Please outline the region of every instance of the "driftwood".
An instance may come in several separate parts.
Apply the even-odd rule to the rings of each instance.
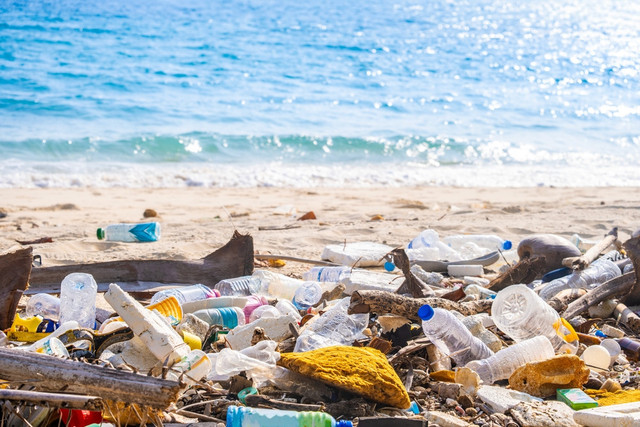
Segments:
[[[221,280],[246,275],[250,275],[253,271],[253,238],[249,235],[241,235],[236,231],[228,243],[214,252],[199,260],[188,261],[172,260],[128,260],[105,262],[89,264],[78,264],[61,266],[34,268],[31,273],[30,284],[30,291],[41,289],[45,290],[53,285],[59,289],[59,285],[66,275],[79,271],[91,274],[98,283],[145,281],[164,283],[200,283],[212,287]]]
[[[418,311],[423,305],[428,304],[432,306],[457,311],[466,316],[487,311],[491,306],[493,300],[485,300],[460,303],[454,302],[446,299],[433,297],[429,298],[415,298],[407,297],[384,291],[366,290],[362,290],[352,293],[348,313],[353,314],[367,313],[371,312],[381,314],[385,314],[389,313],[405,317],[410,320],[419,322]]]
[[[620,296],[628,294],[634,285],[636,280],[634,272],[630,272],[621,276],[616,277],[589,291],[584,295],[574,301],[567,306],[566,310],[562,315],[565,319],[569,320],[576,316],[581,314],[591,307],[596,305],[603,301],[615,296]]]
[[[522,259],[515,265],[490,282],[487,287],[493,291],[497,292],[513,284],[530,283],[546,270],[546,261],[544,257],[540,256],[539,257],[527,258]]]
[[[548,301],[547,302],[551,307],[559,313],[564,312],[567,308],[569,304],[586,294],[587,290],[579,288],[577,289],[565,289],[561,291]]]
[[[54,407],[58,408],[81,409],[93,411],[100,411],[103,407],[103,401],[99,397],[93,396],[85,396],[57,393],[49,393],[33,391],[8,389],[0,389],[0,401],[5,400],[28,402],[37,405]]]
[[[640,236],[636,236],[624,242],[623,246],[626,251],[628,256],[632,263],[634,268],[636,282],[629,293],[623,300],[624,304],[633,305],[640,304]]]
[[[0,379],[9,381],[14,384],[31,384],[39,391],[52,392],[65,392],[96,396],[105,400],[118,401],[126,403],[132,403],[158,409],[165,409],[175,402],[183,388],[178,382],[161,379],[66,359],[62,359],[46,355],[13,349],[0,348]]]
[[[602,240],[588,250],[581,257],[575,257],[565,258],[562,262],[563,265],[574,270],[582,270],[589,266],[590,263],[597,259],[601,252],[602,252],[610,246],[615,243],[618,237],[618,230],[615,226]]]
[[[618,321],[628,327],[636,334],[640,334],[640,318],[631,310],[624,304],[621,303],[616,306],[612,315]]]
[[[247,406],[254,407],[268,408],[298,411],[322,411],[324,405],[309,404],[293,403],[280,400],[270,399],[260,395],[247,395],[245,399]]]
[[[411,272],[411,265],[407,255],[403,249],[394,249],[391,253],[395,266],[403,272],[405,280],[401,286],[395,292],[399,294],[409,294],[415,298],[421,298],[433,296],[434,294],[433,290]]]
[[[0,330],[4,330],[10,328],[13,322],[16,311],[20,298],[27,287],[32,266],[32,247],[22,249],[0,256]]]

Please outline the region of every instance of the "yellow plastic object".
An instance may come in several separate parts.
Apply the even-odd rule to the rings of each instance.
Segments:
[[[197,336],[188,332],[182,330],[181,334],[185,343],[188,344],[191,350],[201,350],[202,348],[202,343],[201,339]]]
[[[182,320],[183,314],[182,309],[178,301],[173,295],[158,302],[145,307],[150,310],[156,310],[164,316],[172,318],[172,324],[178,324]],[[122,317],[119,317],[113,321],[123,321]]]
[[[565,341],[573,346],[577,348],[579,344],[579,338],[577,334],[574,329],[568,321],[563,318],[561,318],[553,324],[553,326],[557,334]]]
[[[10,341],[15,341],[29,343],[35,342],[49,335],[48,333],[37,332],[38,327],[43,320],[42,316],[35,316],[23,318],[18,314],[16,314],[12,325],[7,333],[7,339]]]

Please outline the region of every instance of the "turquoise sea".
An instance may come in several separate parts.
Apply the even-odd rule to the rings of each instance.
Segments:
[[[608,0],[433,0],[301,1],[281,0],[186,0],[180,1],[8,0],[0,2],[0,187],[319,186],[388,186],[433,184],[475,186],[539,186],[640,185],[640,3]]]

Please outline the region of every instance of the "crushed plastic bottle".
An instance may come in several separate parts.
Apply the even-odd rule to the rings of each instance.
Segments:
[[[348,276],[352,268],[345,266],[336,266],[332,267],[314,267],[309,270],[303,274],[303,279],[307,281],[330,282],[338,282],[344,278]]]
[[[434,308],[429,305],[424,305],[419,310],[418,314],[422,321],[422,325],[424,333],[439,350],[453,359],[458,366],[463,366],[473,360],[488,358],[494,354],[481,340],[473,336],[461,321],[448,311],[438,308]]]
[[[549,339],[544,336],[539,336],[512,345],[499,351],[489,358],[469,362],[466,366],[475,371],[486,384],[492,384],[497,381],[504,379],[508,379],[513,372],[518,368],[530,362],[546,360],[556,355]]]
[[[215,308],[199,310],[192,314],[211,325],[222,325],[230,329],[240,326],[245,325],[245,315],[243,310],[238,307],[229,307],[225,308]]]
[[[539,294],[543,300],[547,301],[564,289],[577,289],[579,288],[588,290],[596,286],[621,275],[621,271],[615,263],[605,258],[600,258],[592,263],[589,267],[581,271],[577,271],[574,273],[551,281],[540,289]]]
[[[96,233],[99,240],[117,241],[124,242],[153,242],[159,240],[161,229],[159,222],[151,222],[147,223],[128,224],[124,223],[120,224],[113,224],[102,228],[98,228]]]
[[[202,284],[196,284],[191,286],[169,289],[160,291],[153,295],[151,300],[151,304],[154,304],[171,296],[175,296],[181,306],[186,303],[188,303],[211,298],[219,297],[220,293],[216,290],[212,290],[208,287]]]
[[[264,281],[257,277],[249,276],[243,276],[235,278],[220,280],[213,288],[218,291],[221,296],[248,296],[262,293],[264,286],[265,286]]]
[[[86,328],[93,329],[95,325],[96,307],[97,285],[92,275],[84,273],[71,273],[64,278],[61,284],[60,303],[60,324],[72,321],[77,321],[80,326]]]
[[[322,412],[317,412],[305,411],[301,412],[273,409],[268,409],[245,407],[241,407],[230,405],[227,410],[227,427],[288,427],[311,426],[334,427],[352,427],[351,421],[337,421],[329,414]]]
[[[438,249],[438,259],[453,261],[458,261],[462,260],[461,255],[455,250],[446,244],[440,241],[438,233],[435,230],[427,229],[422,232],[407,245],[407,249],[432,248]]]

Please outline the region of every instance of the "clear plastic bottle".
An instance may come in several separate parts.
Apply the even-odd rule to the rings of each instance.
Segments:
[[[260,278],[249,276],[243,276],[235,278],[221,280],[213,288],[218,291],[221,296],[247,296],[261,293],[264,287],[264,283]]]
[[[171,296],[175,296],[181,306],[186,303],[188,303],[211,298],[219,297],[220,293],[216,290],[212,290],[208,287],[202,284],[191,285],[183,287],[164,290],[160,291],[153,295],[151,300],[151,304],[158,302]]]
[[[342,279],[349,275],[352,268],[347,266],[335,266],[331,267],[314,267],[309,270],[303,274],[303,279],[307,281],[330,282],[338,282]]]
[[[270,296],[292,300],[297,289],[302,285],[303,281],[298,279],[292,278],[285,275],[264,270],[255,270],[253,274],[253,278],[258,278],[265,283],[263,290],[266,293]]]
[[[217,308],[198,310],[192,314],[211,325],[222,325],[230,329],[246,324],[244,311],[238,307],[229,307],[225,308]]]
[[[39,293],[32,296],[28,301],[26,307],[26,313],[29,317],[39,315],[46,319],[57,321],[59,320],[60,312],[60,299],[50,294]]]
[[[580,288],[588,290],[596,285],[601,284],[609,280],[621,275],[621,271],[615,263],[607,259],[601,258],[592,263],[589,267],[581,271],[576,271],[575,273],[553,280],[540,289],[539,294],[543,300],[547,301],[564,289],[575,289]]]
[[[323,290],[321,286],[316,282],[304,282],[296,291],[292,300],[294,306],[300,310],[306,309],[309,307],[314,305],[319,302],[323,294]]]
[[[337,421],[329,414],[322,412],[313,412],[307,411],[301,412],[273,409],[268,409],[245,407],[238,407],[231,404],[227,410],[227,427],[297,427],[301,426],[318,427],[352,427],[352,422],[343,420]]]
[[[341,300],[309,324],[301,333],[296,342],[294,352],[302,352],[335,345],[351,345],[354,341],[362,336],[362,332],[368,326],[369,320],[369,314],[359,314],[349,315],[347,311],[350,303],[350,298],[347,297]]]
[[[475,371],[486,384],[490,384],[503,379],[508,379],[515,370],[527,363],[538,361],[547,360],[555,355],[553,347],[548,338],[544,336],[539,336],[515,344],[499,351],[492,356],[485,359],[472,361],[466,364],[467,367]]]
[[[272,318],[281,316],[282,314],[276,307],[269,305],[262,305],[253,310],[248,320],[248,324],[258,319],[272,317]]]
[[[256,295],[251,295],[245,298],[247,301],[243,307],[243,311],[245,315],[245,319],[248,321],[252,314],[255,310],[268,304],[268,300],[264,296]]]
[[[438,259],[445,259],[451,261],[458,261],[462,259],[461,255],[455,250],[446,244],[440,241],[438,233],[435,230],[427,229],[422,232],[407,245],[407,249],[432,248],[438,249]],[[435,254],[431,254],[432,257]]]
[[[157,241],[160,236],[161,228],[159,222],[152,222],[148,223],[134,223],[129,224],[125,223],[109,225],[103,228],[98,228],[96,233],[99,240],[117,241],[124,242],[150,242]]]
[[[456,235],[448,236],[442,239],[443,242],[455,250],[460,251],[467,243],[472,243],[482,248],[486,248],[493,251],[498,250],[510,250],[512,247],[512,242],[508,240],[505,240],[495,235],[489,235],[472,234],[468,235]]]
[[[434,308],[429,305],[424,305],[419,310],[418,315],[423,320],[422,325],[424,333],[436,346],[439,350],[448,355],[454,360],[457,366],[463,366],[473,360],[488,358],[494,354],[481,340],[473,336],[472,334],[456,316],[446,310],[438,308]]]
[[[497,293],[492,306],[492,319],[498,328],[513,339],[518,342],[542,335],[547,337],[557,352],[567,343],[556,332],[560,319],[558,313],[533,291],[525,285],[512,285]]]
[[[81,273],[73,273],[66,276],[61,283],[60,304],[60,323],[62,324],[71,321],[77,321],[80,326],[86,328],[93,329],[95,325],[96,307],[97,284],[91,274]]]

